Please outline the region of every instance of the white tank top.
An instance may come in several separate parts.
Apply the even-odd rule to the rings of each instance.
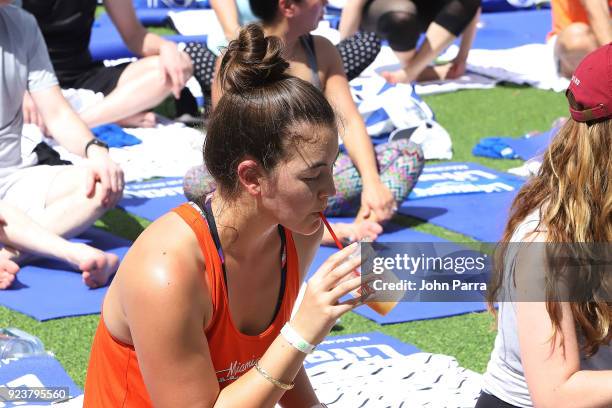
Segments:
[[[512,405],[523,408],[529,408],[533,406],[528,389],[521,360],[517,328],[515,303],[510,302],[500,302],[498,312],[498,330],[490,360],[483,378],[483,390]],[[581,357],[581,369],[588,370],[612,370],[612,345],[601,346],[596,354],[589,358]],[[512,243],[523,241],[525,237],[536,229],[540,221],[539,210],[531,214],[518,226],[511,239]],[[504,269],[504,278],[511,276],[514,260],[513,256],[509,254]],[[510,292],[513,288],[507,288]]]

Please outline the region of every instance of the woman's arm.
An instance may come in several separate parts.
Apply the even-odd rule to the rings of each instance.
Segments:
[[[395,202],[393,196],[388,187],[383,184],[379,176],[374,149],[362,118],[358,111],[350,93],[349,85],[345,75],[341,59],[336,48],[326,39],[322,37],[315,36],[315,48],[317,52],[317,58],[325,72],[324,93],[341,118],[340,133],[350,157],[361,176],[363,185],[362,198],[362,214],[364,218],[374,215],[374,220],[383,221],[390,219],[394,212]]]
[[[320,403],[310,382],[305,370],[302,366],[295,379],[295,387],[293,390],[287,391],[281,399],[279,405],[284,408],[311,408],[315,407]]]
[[[221,85],[218,79],[222,60],[223,56],[222,52],[215,61],[215,67],[214,71],[212,84],[211,89],[211,109],[214,110],[222,95],[222,90]]]
[[[205,268],[203,256],[192,231],[176,214],[171,213],[159,219],[144,231],[125,257],[112,285],[116,287],[121,309],[124,315],[137,356],[139,365],[149,396],[156,407],[213,407],[220,391],[203,328],[212,315],[209,291],[202,272]],[[173,235],[173,240],[160,240],[159,236]],[[112,323],[107,322],[108,327],[112,327]]]
[[[581,0],[582,4],[586,10],[589,23],[599,46],[605,45],[612,41],[612,23],[610,16],[608,1],[604,0]]]
[[[362,10],[367,0],[349,0],[342,11],[339,26],[340,38],[341,40],[349,37],[357,32],[361,22],[362,16]]]
[[[99,181],[103,194],[103,204],[109,208],[114,207],[121,198],[124,185],[124,177],[122,169],[111,160],[108,150],[97,146],[92,146],[86,150],[87,143],[95,137],[81,119],[71,107],[64,97],[59,87],[55,85],[47,89],[31,92],[31,97],[44,121],[49,132],[58,143],[72,153],[88,159],[86,163],[91,170],[90,174],[87,178],[84,192],[89,198],[96,192],[96,182]]]
[[[475,15],[462,34],[459,51],[452,64],[447,75],[448,79],[458,78],[464,74],[466,70],[466,62],[474,40],[477,30],[477,26],[480,18],[481,8],[479,7]]]
[[[481,12],[481,8],[479,7],[474,16],[462,34],[458,56],[464,60],[466,60],[476,35],[478,23],[480,18]]]
[[[561,308],[563,316],[561,324],[563,343],[559,334],[551,345],[552,323],[546,309],[546,304],[542,302],[517,302],[517,317],[521,358],[525,371],[525,375],[534,406],[539,407],[570,408],[584,408],[607,407],[612,406],[612,370],[598,371],[580,370],[579,345],[569,303],[562,303]]]
[[[138,19],[132,3],[119,0],[105,0],[104,3],[105,8],[129,50],[138,56],[147,56],[158,55],[162,43],[167,42],[157,34],[148,32]]]
[[[230,41],[235,38],[240,28],[238,11],[235,0],[210,0],[210,4],[215,13],[224,32],[226,39]]]
[[[518,334],[522,361],[526,379],[534,406],[538,407],[573,408],[585,408],[608,407],[612,405],[612,370],[598,371],[581,370],[580,363],[579,343],[570,304],[566,302],[559,303],[562,315],[560,324],[561,330],[552,342],[553,325],[544,302],[517,302],[516,307]],[[525,293],[533,293],[534,285],[542,281],[534,278],[533,274],[546,269],[538,256],[518,257],[516,269],[518,297],[525,287]]]

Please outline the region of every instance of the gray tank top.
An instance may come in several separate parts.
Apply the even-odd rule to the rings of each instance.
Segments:
[[[307,34],[298,38],[306,54],[307,62],[308,65],[311,70],[311,83],[319,90],[324,91],[318,74],[318,65],[317,63],[313,37],[309,34]]]
[[[521,362],[519,341],[518,337],[515,302],[500,302],[498,312],[498,330],[490,360],[483,378],[483,391],[493,395],[510,404],[523,408],[529,408],[533,407],[524,374],[524,370]],[[612,370],[612,345],[601,346],[596,354],[589,358],[581,357],[581,370]],[[512,237],[513,242],[521,241],[538,227],[540,219],[539,210],[528,216],[518,227]],[[504,278],[511,276],[514,260],[512,256],[508,256],[504,271]],[[508,282],[504,290],[513,291]]]

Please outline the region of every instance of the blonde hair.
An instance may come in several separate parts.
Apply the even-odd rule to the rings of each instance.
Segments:
[[[544,155],[542,164],[538,174],[527,182],[514,200],[501,244],[508,243],[520,223],[534,210],[540,210],[540,224],[546,232],[546,241],[553,243],[608,243],[612,241],[612,119],[590,124],[574,121],[571,117],[554,138]],[[612,302],[593,296],[589,302],[571,302],[571,311],[577,328],[583,336],[582,349],[587,356],[595,354],[601,344],[609,344],[612,337]],[[561,310],[559,302],[553,301],[547,296],[546,306],[553,325],[553,341],[560,332]],[[493,306],[502,284],[502,264],[497,262],[497,269],[488,294],[489,309],[495,314]],[[549,276],[547,286],[555,281]]]

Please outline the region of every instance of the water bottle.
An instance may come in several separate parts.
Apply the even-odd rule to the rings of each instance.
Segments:
[[[44,346],[41,340],[37,337],[16,328],[0,328],[0,359],[21,358],[29,356],[42,355],[46,354]]]

